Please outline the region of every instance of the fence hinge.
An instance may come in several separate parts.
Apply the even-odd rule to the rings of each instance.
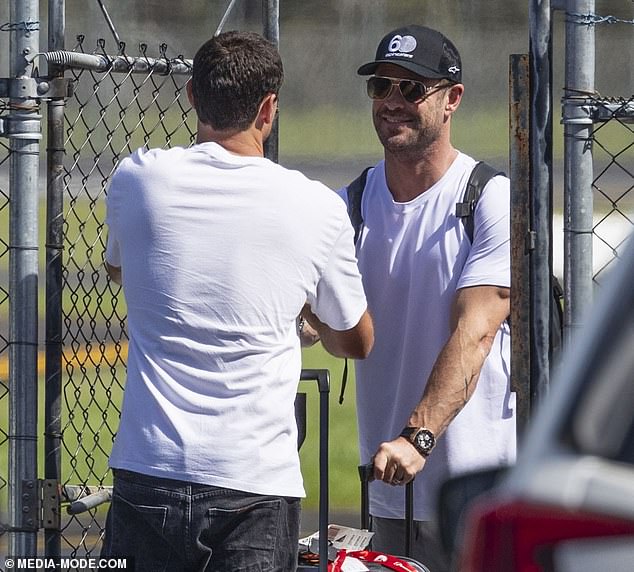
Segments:
[[[42,528],[59,530],[61,525],[60,498],[58,481],[51,479],[38,479],[36,480],[22,480],[21,485],[21,522],[15,527],[4,527],[5,531],[24,532],[36,532]]]
[[[47,529],[60,530],[61,526],[61,508],[60,487],[58,481],[51,479],[40,480],[41,490],[41,527]]]
[[[17,526],[2,525],[0,528],[5,532],[37,532],[40,528],[60,530],[61,524],[59,485],[57,481],[52,479],[39,479],[35,480],[21,480],[21,520]]]
[[[536,231],[528,231],[525,238],[525,253],[528,253],[534,250],[536,246],[537,236]]]
[[[40,99],[44,100],[53,99],[65,99],[70,98],[73,94],[74,83],[70,79],[64,78],[54,78],[39,77],[35,78],[0,78],[0,98],[27,99]]]

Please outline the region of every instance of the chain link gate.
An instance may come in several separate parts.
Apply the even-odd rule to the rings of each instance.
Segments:
[[[63,238],[64,262],[62,273],[62,337],[63,355],[62,412],[59,443],[51,442],[45,454],[53,454],[60,445],[63,500],[76,501],[69,506],[71,515],[60,527],[62,550],[93,557],[98,555],[105,509],[85,510],[91,503],[82,498],[85,492],[94,494],[87,498],[101,501],[108,498],[108,488],[101,496],[98,491],[112,484],[107,461],[119,418],[127,353],[126,310],[121,288],[108,280],[103,268],[106,235],[104,226],[105,210],[104,198],[109,180],[119,160],[140,146],[159,147],[178,145],[189,146],[194,142],[195,115],[189,107],[185,90],[192,63],[182,58],[169,58],[164,44],[157,59],[148,57],[146,46],[141,46],[138,57],[127,56],[124,45],[116,56],[108,56],[105,42],[100,41],[95,52],[86,54],[83,37],[71,53],[48,53],[46,59],[66,68],[71,75],[74,91],[65,108],[65,138]],[[84,483],[95,487],[84,491]],[[46,437],[56,434],[54,427]]]
[[[44,550],[47,555],[97,556],[99,550],[105,507],[86,509],[85,493],[107,492],[95,500],[106,499],[110,481],[106,463],[118,421],[127,346],[125,326],[126,309],[119,287],[109,283],[101,266],[105,245],[103,200],[110,177],[119,159],[138,146],[190,145],[194,138],[195,119],[183,92],[192,62],[182,57],[170,57],[165,44],[151,57],[143,44],[138,54],[132,57],[122,43],[110,54],[105,40],[88,47],[80,36],[72,52],[52,51],[45,55],[51,69],[59,69],[74,89],[62,106],[59,100],[49,103],[48,124],[56,123],[60,107],[64,117],[60,125],[50,125],[47,152],[49,156],[46,245],[47,271],[46,352],[46,420],[38,435],[45,434],[43,485],[62,486],[49,508]],[[599,284],[624,240],[609,233],[616,218],[634,225],[634,131],[632,127],[634,96],[603,99],[594,94],[584,94],[581,104],[587,108],[594,127],[589,144],[594,150],[595,171],[592,184],[597,212],[591,228],[595,252],[605,251],[605,261],[591,278]],[[8,168],[12,150],[0,136],[0,277],[0,317],[8,321],[9,291],[4,278],[9,272],[9,254],[12,247],[8,234],[10,198]],[[0,330],[0,420],[8,420],[9,398],[9,374],[6,357],[11,343],[8,335]],[[0,457],[7,459],[10,437],[9,426],[0,422]],[[63,516],[54,510],[63,499],[65,509],[73,503],[71,516]],[[4,472],[0,474],[0,497],[6,498],[8,485]],[[13,111],[0,99],[0,122]],[[615,140],[623,142],[619,147],[612,146]],[[271,22],[265,24],[271,33]]]

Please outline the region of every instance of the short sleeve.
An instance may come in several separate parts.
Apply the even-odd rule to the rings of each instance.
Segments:
[[[505,287],[510,287],[510,185],[508,177],[496,176],[486,186],[476,206],[474,217],[474,234],[472,246],[458,283],[458,288],[482,285],[491,285]]]
[[[367,307],[366,299],[356,258],[353,237],[353,229],[346,214],[341,226],[341,231],[333,247],[327,263],[320,277],[314,295],[309,295],[309,303],[313,311],[319,319],[333,329],[340,331],[349,329],[357,325]]]
[[[114,205],[116,200],[117,186],[117,173],[115,172],[110,185],[106,199],[106,217],[105,222],[108,229],[107,241],[105,253],[105,261],[112,266],[121,267],[121,257],[119,243],[116,230],[115,209]]]

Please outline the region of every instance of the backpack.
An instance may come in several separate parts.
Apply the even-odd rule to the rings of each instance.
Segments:
[[[455,214],[463,223],[469,241],[473,242],[474,224],[474,214],[477,203],[487,183],[495,176],[505,174],[485,162],[481,161],[475,165],[468,180],[462,200],[456,204]],[[552,274],[551,279],[552,286],[550,330],[550,348],[551,356],[557,357],[561,350],[563,338],[563,313],[562,304],[564,292],[562,287],[556,276]],[[372,167],[368,167],[354,180],[346,188],[348,204],[348,214],[354,229],[354,243],[358,240],[363,224],[361,209],[362,196],[365,189],[368,171]],[[339,404],[343,403],[343,398],[347,376],[347,360],[344,366],[341,394],[340,392]]]

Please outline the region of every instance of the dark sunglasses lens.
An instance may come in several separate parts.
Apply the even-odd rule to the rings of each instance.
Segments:
[[[377,77],[370,77],[367,82],[367,92],[369,97],[373,99],[383,99],[389,96],[392,87],[392,83],[389,79],[385,78]]]
[[[424,97],[425,93],[425,86],[418,82],[406,80],[402,80],[399,84],[400,90],[405,100],[411,103],[418,101]]]

